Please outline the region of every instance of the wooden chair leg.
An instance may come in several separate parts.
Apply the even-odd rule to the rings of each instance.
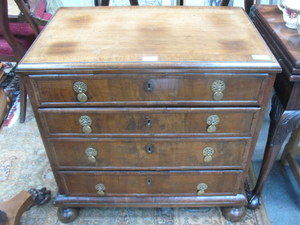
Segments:
[[[27,96],[27,95],[24,82],[22,75],[21,77],[19,77],[20,94],[20,123],[24,123],[25,122],[26,112]]]
[[[254,0],[244,0],[244,6],[245,10],[247,13],[248,14],[249,14],[251,6],[254,4]]]
[[[138,0],[130,0],[130,4],[133,5],[139,5]]]
[[[101,0],[101,4],[99,5],[104,6],[109,6],[110,0]]]
[[[4,91],[2,87],[0,85],[0,126],[1,126],[5,119],[10,109],[11,105],[11,99],[8,94]]]
[[[284,165],[288,165],[287,159],[287,155],[290,154],[296,153],[296,151],[299,147],[298,148],[298,144],[300,140],[300,126],[295,130],[293,131],[289,140],[285,147],[281,157],[281,163]]]
[[[300,149],[299,145],[300,139],[300,125],[297,129],[292,132],[291,137],[286,145],[282,155],[281,158],[281,163],[284,165],[289,165],[297,182],[300,188],[300,167],[296,158],[300,153]]]
[[[280,161],[283,166],[288,166],[288,164],[287,157],[290,152],[290,151],[293,147],[294,143],[293,139],[293,135],[292,135],[289,140],[287,144],[285,146],[283,152],[281,156]]]
[[[220,6],[228,6],[228,5],[230,1],[231,0],[222,0],[220,4]]]
[[[39,190],[33,189],[29,190],[28,192],[23,190],[17,195],[11,199],[5,202],[0,203],[0,225],[19,225],[20,219],[23,213],[31,208],[32,206],[37,205],[41,205],[46,203],[50,200],[51,196],[51,192],[47,190],[45,189],[47,188],[43,188]]]
[[[101,6],[109,6],[110,0],[101,0]],[[139,5],[138,0],[129,0],[131,6],[132,5]]]

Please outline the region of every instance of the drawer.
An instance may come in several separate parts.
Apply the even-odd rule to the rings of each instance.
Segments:
[[[120,172],[94,172],[58,172],[58,177],[62,179],[65,194],[72,196],[119,196],[124,195],[128,196],[133,195],[149,195],[153,196],[168,195],[195,195],[193,196],[202,195],[236,195],[240,185],[239,181],[243,173],[240,171],[204,171],[180,172],[176,171],[156,172],[147,172],[143,171],[135,172],[130,172],[126,171]]]
[[[202,139],[200,138],[194,138],[144,139],[123,139],[118,138],[114,139],[48,139],[48,145],[55,159],[56,166],[61,170],[149,170],[167,170],[174,169],[180,170],[203,169],[243,169],[245,165],[251,142],[251,138],[230,139],[226,138],[221,139],[215,138]]]
[[[51,106],[94,105],[100,106],[125,105],[130,106],[145,105],[229,105],[248,105],[256,105],[261,104],[262,99],[260,94],[264,89],[265,74],[244,74],[240,75],[228,74],[187,74],[183,75],[149,74],[145,75],[139,74],[123,74],[119,75],[113,74],[108,75],[102,74],[94,75],[34,75],[30,76],[36,99],[40,106],[46,107]],[[80,100],[86,100],[86,102],[80,102]]]
[[[43,121],[48,134],[54,134],[63,136],[70,135],[106,135],[110,136],[123,135],[138,135],[142,136],[157,135],[197,135],[206,134],[204,135],[219,134],[237,136],[251,136],[252,131],[258,117],[259,108],[100,108],[57,108],[51,109],[48,108],[44,109],[39,109],[38,111]]]

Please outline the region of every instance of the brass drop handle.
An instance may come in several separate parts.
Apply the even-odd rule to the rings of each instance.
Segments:
[[[200,195],[204,194],[206,189],[208,188],[208,185],[205,183],[199,183],[197,186],[197,194]]]
[[[96,149],[90,147],[86,149],[85,152],[86,155],[91,162],[96,162],[96,159],[97,153]]]
[[[220,122],[220,119],[218,115],[210,115],[207,119],[207,123],[208,127],[207,128],[207,132],[211,133],[216,132],[217,129],[216,124],[217,126]]]
[[[73,84],[73,89],[77,94],[77,100],[80,102],[85,102],[89,99],[88,98],[86,94],[87,90],[87,86],[84,82],[78,81]]]
[[[214,151],[214,148],[210,147],[206,147],[203,149],[204,161],[205,162],[211,162],[213,158],[212,157],[214,153],[215,149]]]
[[[105,193],[105,189],[106,189],[105,185],[100,183],[101,184],[97,184],[95,187],[95,188],[97,192],[97,194],[102,195],[106,194]]]
[[[85,133],[90,133],[92,132],[92,128],[91,127],[92,121],[90,117],[86,115],[84,115],[80,117],[79,122],[81,124],[82,128],[82,132]]]
[[[211,89],[213,93],[213,96],[214,100],[218,101],[223,99],[224,94],[223,93],[225,89],[226,86],[224,81],[220,80],[216,80],[212,82]]]

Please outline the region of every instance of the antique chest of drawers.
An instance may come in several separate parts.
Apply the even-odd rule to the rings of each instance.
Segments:
[[[63,8],[57,13],[19,64],[17,70],[26,86],[59,191],[55,201],[60,219],[66,223],[75,219],[77,207],[183,207],[222,206],[224,215],[233,221],[242,218],[247,201],[244,185],[253,152],[270,95],[275,75],[281,68],[243,11],[237,8],[177,7],[103,7],[99,8]]]

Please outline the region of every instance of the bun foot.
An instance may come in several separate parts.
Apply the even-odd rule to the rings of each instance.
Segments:
[[[63,223],[68,223],[72,222],[78,217],[79,213],[79,209],[75,208],[64,208],[60,207],[59,209],[58,207],[57,213],[58,219]]]
[[[246,214],[246,210],[245,207],[223,207],[222,209],[221,207],[222,213],[226,220],[233,222],[237,222],[241,220],[245,215]]]

